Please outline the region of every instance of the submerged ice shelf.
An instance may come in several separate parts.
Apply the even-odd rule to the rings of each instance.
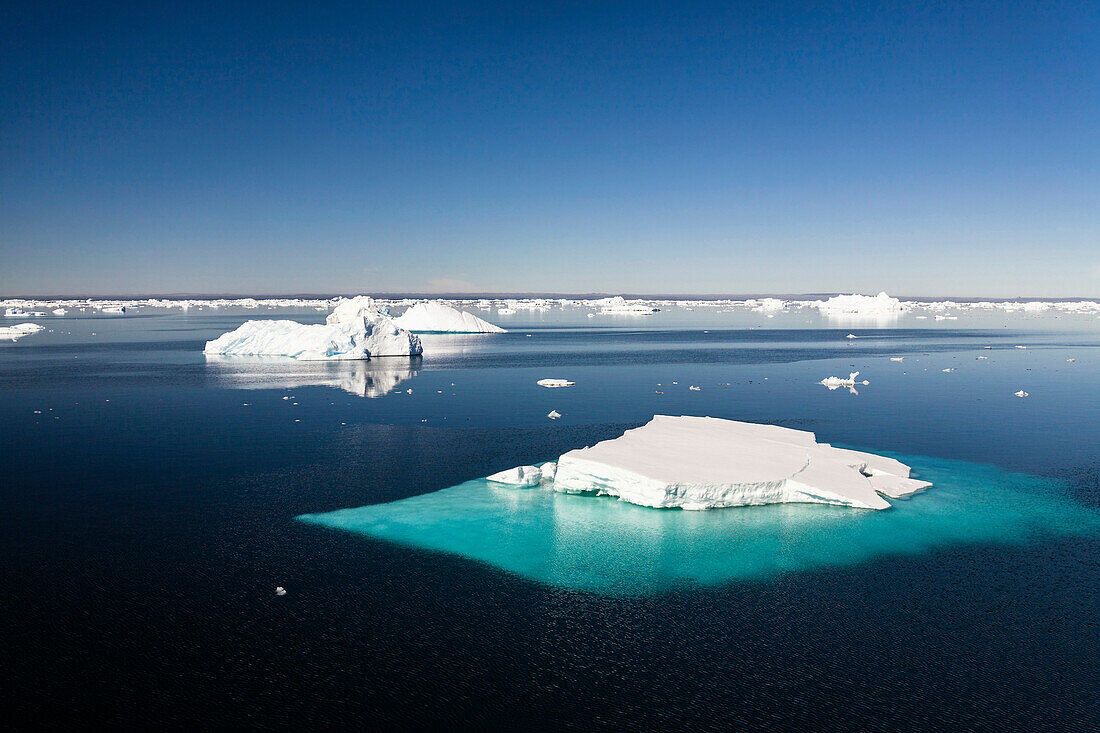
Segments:
[[[915,555],[964,544],[1024,545],[1045,539],[1068,536],[1096,536],[1100,531],[1100,512],[1069,500],[1063,485],[1051,480],[1006,472],[990,465],[915,456],[894,457],[917,468],[936,488],[899,503],[890,511],[856,511],[836,505],[780,504],[702,512],[651,509],[605,497],[565,494],[538,487],[510,486],[480,478],[443,490],[391,502],[298,517],[301,521],[395,543],[457,555],[545,584],[612,595],[633,595],[665,591],[685,586],[713,585],[742,580],[764,579],[786,573],[849,566],[885,557]]]

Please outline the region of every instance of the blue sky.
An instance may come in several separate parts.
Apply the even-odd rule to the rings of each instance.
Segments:
[[[43,3],[8,4],[0,36],[0,294],[230,293],[507,291],[697,293],[887,291],[907,295],[1100,296],[1100,5],[1093,2],[975,3],[366,3],[186,3]]]

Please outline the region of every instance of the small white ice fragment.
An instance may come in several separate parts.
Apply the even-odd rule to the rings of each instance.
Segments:
[[[890,361],[895,362],[903,362],[904,358],[905,357],[890,357]]]
[[[286,595],[286,590],[283,586],[278,586],[275,590],[275,594],[278,596],[282,596]]]
[[[688,387],[690,391],[701,391],[701,387],[693,385],[692,385]]]
[[[563,416],[556,410],[553,410],[546,416],[550,419],[557,419]]]
[[[537,380],[537,385],[549,388],[557,388],[574,386],[575,382],[564,379],[556,378],[548,378],[544,379]]]
[[[1013,348],[1020,349],[1025,349],[1028,347],[1024,345],[1017,345]]]
[[[1023,390],[1018,391],[1014,393],[1015,396],[1020,398],[1024,398],[1029,396],[1029,393]]]
[[[846,335],[847,340],[848,339],[855,339],[859,338],[858,336],[852,333],[850,333]]]

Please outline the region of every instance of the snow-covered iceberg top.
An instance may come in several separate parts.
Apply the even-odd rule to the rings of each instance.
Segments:
[[[822,503],[883,510],[892,506],[882,497],[901,497],[931,486],[928,482],[910,478],[909,467],[893,459],[817,443],[814,433],[775,426],[704,417],[658,415],[645,425],[628,431],[620,437],[566,453],[559,458],[552,486],[557,492],[609,494],[631,503],[650,507],[696,509],[793,502]]]
[[[438,302],[416,303],[394,321],[398,326],[412,332],[492,333],[504,333],[505,329],[490,323],[472,314]]]
[[[817,308],[825,314],[872,316],[898,314],[908,309],[898,298],[891,297],[885,292],[881,292],[874,297],[859,294],[839,295],[832,297],[825,301],[818,301]]]
[[[283,356],[301,360],[364,359],[381,356],[406,356],[419,354],[423,351],[419,338],[396,325],[390,318],[379,311],[370,297],[360,296],[340,301],[324,324],[309,325],[287,320],[252,320],[206,344],[203,353],[233,356]]]

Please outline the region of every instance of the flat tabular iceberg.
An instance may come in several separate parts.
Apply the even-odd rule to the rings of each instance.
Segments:
[[[18,324],[11,326],[0,326],[0,340],[8,340],[15,341],[27,335],[44,330],[43,326],[28,322],[26,323]]]
[[[931,486],[928,482],[910,478],[910,468],[895,459],[819,444],[813,433],[771,425],[763,425],[714,418],[658,415],[645,425],[628,431],[620,437],[561,455],[552,488],[557,492],[605,494],[639,505],[660,508],[699,509],[777,503],[822,503],[883,510],[892,506],[882,496],[901,497]]]
[[[505,333],[505,330],[472,314],[438,302],[427,302],[414,305],[393,321],[400,327],[412,332],[492,333]]]
[[[906,310],[907,306],[898,299],[890,296],[885,292],[881,292],[876,296],[867,296],[859,294],[843,295],[838,295],[817,303],[816,307],[822,312],[829,315],[841,315],[869,317],[900,314]]]
[[[323,324],[309,325],[287,320],[252,320],[206,344],[204,353],[235,356],[284,356],[302,360],[364,359],[374,356],[406,356],[420,354],[422,350],[419,338],[400,327],[376,308],[371,297],[360,296],[341,301]]]

